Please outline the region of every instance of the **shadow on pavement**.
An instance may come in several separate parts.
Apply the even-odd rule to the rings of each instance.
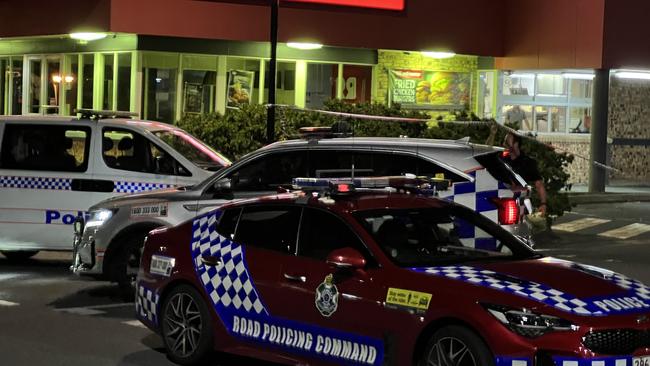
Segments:
[[[84,307],[101,306],[113,303],[115,304],[124,303],[124,294],[120,287],[115,284],[111,284],[104,282],[97,282],[98,286],[83,289],[74,293],[69,294],[54,301],[46,305],[48,305],[56,309],[61,308]]]

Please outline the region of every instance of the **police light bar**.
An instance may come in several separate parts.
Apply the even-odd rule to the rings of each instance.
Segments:
[[[338,193],[350,193],[357,189],[390,189],[405,190],[413,193],[429,195],[434,195],[438,191],[447,189],[451,184],[450,180],[436,178],[409,176],[386,176],[382,177],[337,178],[294,178],[292,184],[295,189],[320,189],[324,190],[329,189]]]

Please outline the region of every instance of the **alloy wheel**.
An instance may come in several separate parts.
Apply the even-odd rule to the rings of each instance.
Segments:
[[[437,341],[431,349],[427,358],[427,366],[478,366],[475,358],[470,348],[462,341],[454,337],[444,337],[437,340]]]
[[[169,350],[177,356],[185,358],[193,354],[197,349],[201,335],[202,327],[202,322],[200,310],[194,300],[189,294],[180,292],[174,295],[169,301],[164,313],[163,332]]]

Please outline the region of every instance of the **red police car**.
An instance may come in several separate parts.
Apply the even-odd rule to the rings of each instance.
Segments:
[[[287,364],[478,366],[637,366],[650,364],[650,288],[630,278],[603,269],[542,256],[485,217],[457,204],[418,194],[405,186],[388,189],[362,189],[346,184],[336,184],[329,192],[307,189],[262,198],[233,202],[178,226],[152,231],[146,241],[137,283],[136,309],[139,320],[162,336],[170,359],[178,364],[192,364],[203,360],[217,350]]]

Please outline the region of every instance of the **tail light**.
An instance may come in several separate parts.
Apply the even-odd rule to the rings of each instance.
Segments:
[[[499,223],[502,225],[511,225],[515,224],[519,222],[519,206],[515,198],[494,198],[493,201],[498,208],[498,213]]]

